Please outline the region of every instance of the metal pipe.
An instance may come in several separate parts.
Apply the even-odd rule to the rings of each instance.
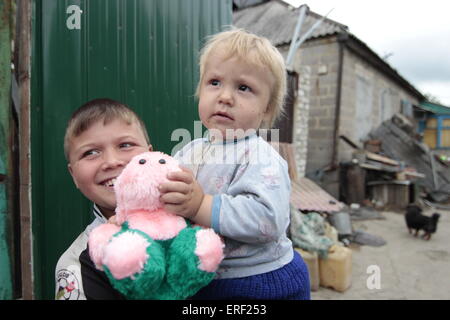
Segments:
[[[297,48],[296,43],[299,36],[304,19],[306,15],[307,10],[309,10],[308,6],[306,5],[301,5],[299,9],[299,14],[296,27],[291,41],[290,47],[286,61],[286,65],[288,70],[290,70],[294,55]]]
[[[296,44],[296,50],[312,33],[326,18],[333,10],[332,8],[328,13],[315,23],[304,35],[300,38]]]
[[[338,159],[337,153],[339,137],[340,113],[341,107],[342,85],[343,72],[344,54],[344,50],[345,44],[348,39],[348,33],[342,33],[338,35],[339,54],[338,59],[338,64],[337,87],[336,91],[335,112],[335,117],[333,142],[332,167],[337,167],[337,157]]]
[[[322,16],[321,20],[316,21],[314,25],[301,37],[299,38],[302,25],[306,15],[310,8],[306,5],[302,5],[300,8],[299,16],[295,31],[294,30],[294,35],[292,39],[288,55],[286,61],[287,69],[290,70],[292,69],[292,63],[294,59],[294,55],[297,50],[301,45],[312,33],[327,17],[333,10],[332,8],[325,16]]]

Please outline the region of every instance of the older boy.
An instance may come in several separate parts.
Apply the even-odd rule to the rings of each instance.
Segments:
[[[116,203],[113,187],[116,178],[122,171],[125,166],[135,155],[153,150],[144,124],[134,112],[125,105],[110,99],[96,99],[86,103],[73,113],[67,127],[64,142],[64,149],[69,171],[77,188],[84,195],[93,202],[93,213],[95,218],[63,254],[58,261],[55,274],[56,286],[55,299],[84,299],[88,298],[121,299],[120,294],[111,287],[105,275],[100,272],[93,274],[96,270],[92,266],[86,250],[89,232],[98,225],[107,222],[114,214]]]

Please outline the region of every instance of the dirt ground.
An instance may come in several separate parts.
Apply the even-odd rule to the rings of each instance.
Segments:
[[[433,299],[437,300],[450,299],[450,212],[438,209],[426,208],[423,213],[430,215],[434,212],[439,212],[441,216],[436,233],[432,235],[431,240],[426,241],[419,237],[415,237],[408,233],[403,214],[389,211],[381,212],[386,219],[380,220],[352,221],[353,228],[363,230],[371,234],[380,236],[388,243],[382,247],[361,246],[351,245],[352,253],[352,286],[343,293],[321,287],[310,295],[313,300],[360,300],[413,299],[424,300]],[[372,265],[378,266],[380,271],[380,289],[369,289],[366,280],[374,274],[367,268]]]

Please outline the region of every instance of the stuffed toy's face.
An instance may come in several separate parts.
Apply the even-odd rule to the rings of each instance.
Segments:
[[[167,174],[174,171],[181,171],[178,165],[178,161],[170,156],[160,152],[145,152],[134,157],[127,165],[117,179],[114,188],[116,195],[117,206],[116,211],[116,218],[119,223],[123,223],[127,214],[139,211],[153,211],[162,207],[160,200],[160,194],[158,187],[160,184],[168,181]]]

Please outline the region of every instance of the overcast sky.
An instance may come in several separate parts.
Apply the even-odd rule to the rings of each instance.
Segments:
[[[430,94],[436,97],[442,104],[450,106],[450,0],[429,0],[425,1],[413,0],[379,0],[375,1],[357,0],[286,0],[295,7],[306,3],[312,11],[324,15],[333,9],[328,17],[349,27],[349,31],[365,43],[381,57],[391,54],[387,61],[392,67],[424,94]]]

